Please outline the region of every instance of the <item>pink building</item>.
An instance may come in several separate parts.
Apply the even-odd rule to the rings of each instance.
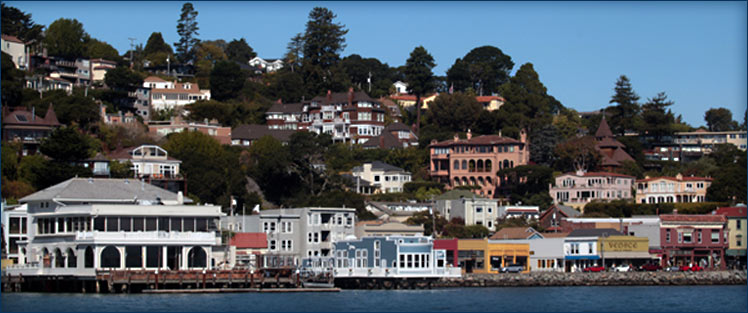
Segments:
[[[674,177],[656,177],[652,178],[648,177],[636,181],[637,192],[636,195],[636,203],[673,203],[696,202],[705,202],[707,190],[712,182],[712,178],[706,177],[685,177],[679,174]]]
[[[555,178],[555,184],[549,187],[549,192],[555,204],[562,204],[571,206],[577,209],[581,209],[589,202],[593,200],[606,200],[633,199],[632,190],[634,183],[635,177],[621,174],[606,172],[588,172],[578,171],[575,173],[566,173]]]
[[[501,185],[501,179],[497,174],[498,170],[528,164],[530,155],[527,142],[527,133],[523,130],[520,134],[520,141],[498,135],[483,135],[474,138],[469,130],[466,139],[460,139],[457,135],[451,140],[439,142],[433,141],[429,147],[430,151],[430,175],[446,185],[450,189],[463,185],[475,185],[481,187],[472,191],[478,195],[496,198],[500,198],[497,194]]]

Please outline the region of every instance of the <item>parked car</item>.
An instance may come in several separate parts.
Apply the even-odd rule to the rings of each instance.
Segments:
[[[692,266],[686,265],[682,265],[684,266],[680,266],[679,270],[682,271],[689,271],[696,272],[705,270],[702,267],[698,265],[690,265]]]
[[[603,266],[591,266],[589,267],[585,268],[584,267],[583,272],[600,272],[605,271],[605,267]]]
[[[519,264],[510,264],[500,269],[500,273],[519,273],[525,270],[525,268],[523,265]]]
[[[614,271],[617,272],[627,272],[632,271],[632,267],[630,265],[626,264],[627,265],[621,265],[614,267]]]
[[[643,265],[640,268],[640,270],[645,271],[657,271],[662,269],[662,267],[660,265],[648,263]]]
[[[667,267],[665,270],[669,272],[673,272],[680,271],[681,267],[677,266],[670,266],[672,267]]]

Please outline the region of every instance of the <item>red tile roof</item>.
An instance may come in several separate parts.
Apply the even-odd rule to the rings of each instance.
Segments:
[[[721,207],[716,210],[716,215],[722,215],[728,217],[744,217],[744,219],[747,215],[747,210],[748,208],[744,206],[740,207]]]
[[[473,137],[469,140],[465,139],[461,139],[457,141],[452,140],[448,140],[429,145],[432,147],[446,147],[456,145],[481,145],[504,144],[521,144],[521,142],[512,138],[497,136],[499,135],[483,135],[481,136]]]
[[[535,234],[540,234],[533,229],[529,227],[506,227],[508,228],[503,228],[492,235],[489,239],[497,240],[508,239],[527,239]]]
[[[232,239],[231,237],[230,244],[231,246],[235,246],[240,249],[267,249],[267,234],[263,233],[236,233]]]
[[[613,177],[634,178],[636,177],[617,173],[607,172],[587,172],[582,176],[587,177],[605,177],[609,176]],[[568,172],[570,173],[566,173],[563,175],[572,175],[576,176],[576,173],[572,172]]]
[[[476,96],[476,100],[479,102],[489,102],[494,100],[503,101],[501,102],[505,101],[505,99],[501,97],[497,96]]]
[[[150,76],[146,78],[145,77],[144,82],[166,82],[166,80],[164,80],[156,76]]]
[[[697,215],[673,214],[661,214],[660,217],[661,221],[666,222],[705,222],[722,223],[726,222],[726,217],[723,215],[703,215],[705,214]]]
[[[675,177],[667,177],[664,176],[660,177],[656,177],[641,179],[640,179],[635,182],[648,182],[662,179],[676,181],[711,181],[714,179],[707,177],[684,177],[683,176],[681,180],[679,180]]]
[[[3,40],[24,44],[24,42],[18,38],[14,36],[10,35],[2,34],[1,36]]]

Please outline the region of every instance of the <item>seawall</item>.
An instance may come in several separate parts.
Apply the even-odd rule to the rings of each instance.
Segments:
[[[433,283],[432,287],[490,287],[513,286],[622,286],[645,285],[731,285],[746,284],[746,271],[706,271],[702,272],[614,272],[580,273],[536,272],[531,273],[515,274],[466,274],[459,278],[445,278]]]

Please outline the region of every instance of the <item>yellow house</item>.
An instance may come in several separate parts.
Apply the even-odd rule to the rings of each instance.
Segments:
[[[728,238],[728,248],[726,252],[727,265],[731,267],[736,266],[743,267],[746,263],[746,240],[748,237],[748,222],[747,213],[748,209],[744,206],[740,206],[736,207],[721,207],[716,210],[716,215],[723,215],[727,218]]]
[[[463,270],[464,273],[498,273],[501,267],[514,263],[522,264],[525,268],[524,273],[529,272],[529,244],[525,243],[489,243],[487,239],[460,239],[458,242],[458,257],[459,265]]]
[[[406,108],[414,106],[416,101],[416,96],[408,94],[400,94],[396,95],[393,95],[389,97],[404,108]],[[422,96],[420,100],[422,109],[428,109],[430,103],[434,101],[438,95],[438,93],[434,93],[434,94]]]

